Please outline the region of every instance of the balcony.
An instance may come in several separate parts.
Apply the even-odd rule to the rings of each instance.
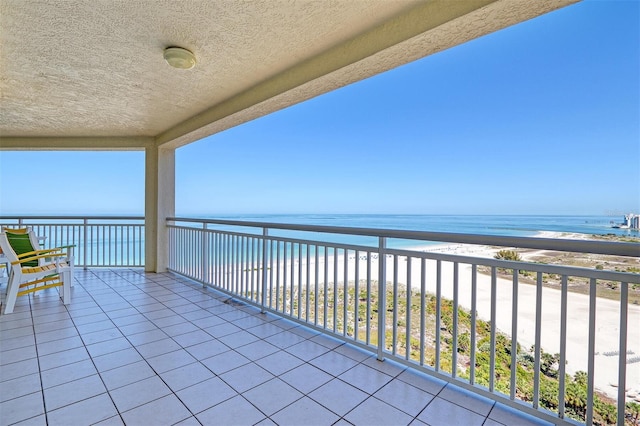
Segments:
[[[118,222],[113,218],[46,219],[21,220],[55,244],[77,243],[80,265],[91,269],[77,269],[72,305],[63,306],[54,291],[20,301],[15,313],[1,317],[3,382],[2,423],[7,424],[29,419],[50,424],[87,424],[109,419],[127,424],[145,423],[155,416],[169,425],[189,419],[210,425],[214,418],[226,424],[255,424],[268,418],[276,424],[476,424],[588,424],[602,422],[601,405],[606,396],[622,409],[640,383],[635,355],[640,352],[637,325],[640,311],[629,302],[630,286],[640,284],[640,275],[632,273],[501,260],[479,255],[478,245],[561,250],[638,258],[638,244],[521,238],[169,218],[169,272],[157,274],[130,267],[143,257],[140,224],[133,220]],[[576,421],[575,394],[578,371],[585,371],[584,418]],[[466,250],[417,249],[396,244],[408,240],[416,243],[430,241],[453,243]],[[615,282],[620,288],[618,300],[597,298],[598,282]],[[604,423],[632,424],[632,412],[614,411]],[[588,295],[570,292],[567,285],[579,279],[588,280]],[[553,273],[561,284],[557,291],[544,285]],[[556,374],[555,382],[548,378],[549,358]],[[17,225],[18,219],[2,218],[2,224]],[[343,239],[359,237],[358,245]],[[521,368],[505,370],[504,363]]]
[[[71,425],[104,423],[115,424],[256,424],[270,420],[277,424],[460,424],[470,425],[541,424],[536,420],[522,415],[509,408],[392,361],[379,362],[375,355],[306,327],[243,303],[229,303],[228,296],[172,273],[160,274],[146,273],[138,268],[77,270],[72,305],[62,306],[55,291],[22,300],[14,313],[0,318],[2,334],[0,379],[2,383],[1,424],[13,424],[28,420],[28,424]]]

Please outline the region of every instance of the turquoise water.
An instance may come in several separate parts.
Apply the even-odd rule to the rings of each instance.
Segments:
[[[216,215],[209,218],[232,220],[279,223],[371,228],[475,234],[509,236],[533,236],[542,231],[548,231],[593,234],[608,234],[640,236],[637,230],[612,229],[611,225],[622,221],[622,217],[604,216],[551,216],[533,215],[529,216],[497,215],[474,216],[468,215],[378,215],[342,214],[338,215],[282,214],[270,214],[266,215]],[[325,234],[319,239],[352,244],[377,245],[375,238],[352,236],[329,236]],[[315,239],[308,233],[272,230],[269,235]],[[415,242],[399,241],[390,241],[389,246],[394,247],[416,245]]]

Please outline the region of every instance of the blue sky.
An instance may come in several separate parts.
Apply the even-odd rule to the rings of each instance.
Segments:
[[[201,215],[260,213],[399,213],[432,214],[600,214],[640,210],[640,1],[585,1],[423,59],[215,135],[179,149],[176,154],[176,210],[178,215]],[[144,156],[142,152],[0,152],[0,214],[141,214],[144,210]],[[40,171],[55,167],[56,182],[44,188],[39,176],[25,177],[23,162],[27,161]],[[46,203],[29,193],[25,187],[46,194]],[[15,176],[27,180],[17,186]]]

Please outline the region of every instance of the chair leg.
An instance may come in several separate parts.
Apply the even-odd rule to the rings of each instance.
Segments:
[[[62,294],[63,304],[66,305],[70,304],[71,298],[70,288],[72,285],[72,272],[70,268],[68,268],[61,272],[59,277],[63,279]]]
[[[13,268],[10,274],[7,289],[7,295],[5,300],[5,304],[3,310],[3,314],[9,314],[13,312],[15,305],[20,284],[20,280],[14,272],[15,268]]]
[[[74,266],[72,262],[69,266],[70,271],[69,274],[70,287],[74,287]]]

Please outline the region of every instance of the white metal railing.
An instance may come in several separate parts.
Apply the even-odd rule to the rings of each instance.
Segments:
[[[137,216],[126,217],[116,216],[33,216],[29,217],[19,216],[0,216],[0,227],[7,227],[11,228],[28,227],[33,228],[37,235],[43,238],[45,247],[56,247],[70,245],[74,245],[75,266],[84,267],[139,267],[144,266],[144,218]]]
[[[640,285],[640,274],[497,259],[476,255],[472,245],[484,245],[639,257],[640,244],[436,233],[182,218],[169,218],[169,269],[265,310],[317,329],[376,353],[379,360],[390,358],[554,423],[597,422],[622,424],[634,414],[625,411],[627,386],[639,386],[640,308],[629,303],[629,287]],[[412,249],[391,247],[399,240],[455,243],[467,248],[460,255],[428,248]],[[605,281],[620,289],[616,300],[597,298],[598,285]],[[617,403],[608,405],[601,388],[609,381],[617,386]],[[356,246],[334,236],[371,236],[371,242]],[[587,295],[569,291],[570,283],[586,279]],[[545,287],[551,276],[559,279],[559,289]]]

